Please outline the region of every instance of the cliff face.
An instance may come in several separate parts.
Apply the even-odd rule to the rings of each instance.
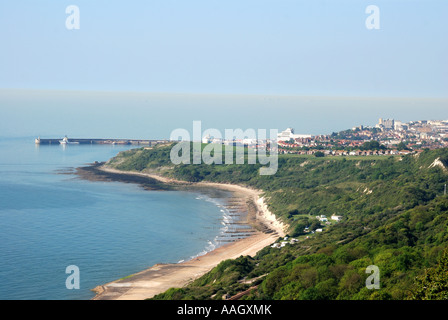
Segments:
[[[434,161],[429,167],[429,168],[438,167],[442,168],[442,170],[446,172],[447,170],[447,169],[445,165],[440,159],[440,157],[438,157],[438,158],[434,160]]]

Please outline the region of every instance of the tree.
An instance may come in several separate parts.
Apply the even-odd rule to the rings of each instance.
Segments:
[[[314,153],[314,156],[317,157],[324,157],[325,155],[323,152],[319,151],[318,151]]]
[[[413,300],[448,300],[448,249],[445,249],[436,267],[425,270],[424,275],[416,278],[416,289],[411,298]]]
[[[374,140],[366,142],[359,148],[362,150],[382,150],[386,149],[384,145],[381,145],[378,141]]]
[[[397,150],[401,151],[402,150],[409,150],[409,149],[406,144],[402,141],[403,142],[400,142],[397,146]]]
[[[292,236],[294,237],[305,234],[305,233],[304,229],[308,226],[309,222],[307,218],[303,219],[300,219],[296,225],[295,226],[291,235]]]

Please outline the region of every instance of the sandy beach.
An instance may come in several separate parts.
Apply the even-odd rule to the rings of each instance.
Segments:
[[[247,203],[251,212],[250,223],[255,229],[251,236],[223,245],[208,253],[195,259],[175,264],[157,264],[145,270],[118,280],[99,286],[92,290],[98,294],[92,300],[141,300],[150,298],[173,287],[180,288],[208,272],[222,261],[237,258],[242,255],[254,256],[260,250],[276,241],[279,237],[283,237],[287,226],[276,220],[274,215],[268,209],[261,195],[261,191],[237,185],[205,182],[191,183],[166,178],[156,174],[119,171],[105,166],[97,168],[104,172],[115,174],[123,174],[151,178],[165,184],[184,185],[201,188],[215,188],[230,191],[237,197],[239,197]]]

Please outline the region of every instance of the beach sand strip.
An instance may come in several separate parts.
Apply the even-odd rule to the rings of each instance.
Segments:
[[[257,252],[276,241],[279,237],[283,237],[287,226],[276,220],[274,215],[268,209],[261,195],[261,191],[237,185],[206,182],[190,183],[167,178],[151,173],[147,173],[120,171],[103,165],[94,167],[102,172],[120,176],[127,175],[150,178],[167,185],[176,186],[185,186],[189,189],[213,188],[230,191],[238,198],[243,199],[247,206],[248,211],[247,222],[256,230],[247,237],[220,246],[211,252],[188,261],[174,264],[157,264],[145,270],[118,280],[99,286],[91,290],[97,293],[93,300],[142,300],[151,298],[171,288],[181,288],[208,272],[221,262],[228,259],[235,259],[241,256],[255,256]]]

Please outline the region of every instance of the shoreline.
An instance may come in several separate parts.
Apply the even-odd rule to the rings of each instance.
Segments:
[[[275,215],[268,210],[264,197],[261,196],[262,191],[255,189],[239,185],[226,183],[208,182],[204,181],[198,182],[191,182],[173,179],[174,178],[169,178],[153,173],[135,172],[123,171],[115,169],[103,165],[98,167],[98,170],[118,175],[130,175],[132,176],[149,178],[157,181],[165,185],[177,187],[188,187],[188,189],[208,187],[232,192],[241,194],[252,199],[257,211],[256,218],[262,225],[271,229],[276,232],[282,237],[285,235],[286,225],[276,219]],[[172,190],[169,187],[168,190]]]
[[[152,173],[146,173],[122,171],[108,167],[103,164],[96,164],[90,167],[88,175],[79,174],[84,179],[111,181],[119,181],[142,184],[145,189],[152,190],[181,190],[185,191],[204,190],[220,190],[229,191],[240,200],[245,202],[248,210],[247,222],[254,230],[250,235],[219,246],[213,250],[186,261],[166,264],[160,263],[132,275],[98,286],[92,290],[97,294],[91,300],[142,300],[147,299],[174,287],[179,288],[184,286],[208,272],[224,260],[237,258],[242,255],[254,256],[257,252],[276,241],[279,237],[283,237],[287,226],[276,220],[274,215],[268,210],[260,191],[238,185],[209,182],[202,182],[192,183],[168,178]],[[141,178],[153,180],[156,184],[156,189]],[[95,174],[99,175],[92,178]]]

